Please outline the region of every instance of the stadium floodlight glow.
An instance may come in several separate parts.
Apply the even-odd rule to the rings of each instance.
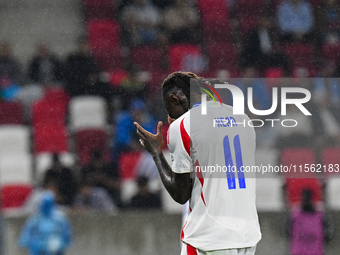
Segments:
[[[293,104],[297,106],[304,115],[313,115],[302,105],[307,102],[311,99],[311,95],[310,91],[304,88],[294,87],[281,87],[281,115],[286,116],[286,109],[288,104]],[[245,102],[245,98],[243,93],[241,89],[234,85],[228,84],[216,84],[213,86],[217,89],[227,89],[231,92],[233,99],[233,115],[241,115],[245,114],[244,109]],[[249,87],[248,90],[248,94],[247,103],[249,111],[256,115],[261,116],[265,116],[274,113],[277,108],[278,104],[278,89],[273,87],[272,92],[272,105],[270,109],[264,110],[259,110],[254,108],[253,101],[253,88]],[[207,104],[206,102],[207,98],[207,94],[202,94],[201,97],[202,107],[201,111],[202,115],[207,115]],[[298,93],[306,95],[304,98],[299,98],[291,99],[287,98],[287,93]]]

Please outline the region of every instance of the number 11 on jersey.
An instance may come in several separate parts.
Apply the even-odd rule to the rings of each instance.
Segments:
[[[225,164],[227,168],[227,173],[226,171],[228,186],[229,189],[236,189],[235,173],[234,169],[235,169],[232,158],[231,150],[230,145],[229,137],[228,135],[224,137],[223,142],[225,160]],[[241,169],[242,165],[243,166],[242,154],[240,140],[239,135],[236,135],[233,141],[235,153],[236,162],[236,166],[238,178],[239,188],[241,189],[245,189],[246,187],[245,179],[243,170],[242,172]]]

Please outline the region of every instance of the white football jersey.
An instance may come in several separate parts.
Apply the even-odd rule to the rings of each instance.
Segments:
[[[255,133],[254,128],[248,126],[249,118],[245,115],[233,115],[232,107],[227,105],[216,106],[211,102],[207,102],[207,115],[201,115],[201,105],[194,107],[173,122],[170,126],[168,133],[167,141],[172,161],[172,171],[179,174],[186,173],[191,173],[193,178],[193,187],[189,205],[190,212],[181,234],[181,240],[200,250],[205,251],[242,248],[255,246],[261,238],[260,228],[255,203],[256,196],[255,189],[255,174],[243,171],[243,167],[255,165]]]

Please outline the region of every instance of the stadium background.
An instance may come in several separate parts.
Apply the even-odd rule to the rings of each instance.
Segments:
[[[0,14],[1,61],[9,57],[15,59],[19,68],[15,74],[1,73],[0,130],[0,177],[3,214],[1,233],[3,237],[2,254],[23,254],[17,245],[17,239],[26,214],[20,210],[12,209],[21,205],[28,192],[39,185],[43,174],[49,166],[52,152],[61,153],[62,162],[78,172],[82,166],[88,162],[93,149],[98,148],[103,152],[106,158],[115,160],[120,173],[122,199],[127,203],[136,191],[136,164],[141,154],[140,149],[130,146],[116,150],[120,114],[131,110],[130,105],[136,97],[142,99],[146,106],[136,105],[156,119],[167,120],[161,100],[159,85],[168,73],[179,70],[195,72],[205,77],[235,78],[239,77],[290,78],[338,77],[338,62],[340,54],[339,31],[340,17],[328,22],[323,15],[331,8],[340,16],[339,7],[317,0],[310,1],[311,14],[314,18],[312,26],[304,35],[292,36],[281,36],[277,16],[277,11],[282,1],[248,0],[211,0],[187,1],[183,12],[191,17],[190,21],[178,24],[178,30],[171,30],[171,20],[178,14],[173,6],[176,1],[154,1],[151,13],[154,17],[149,33],[141,39],[126,18],[129,14],[127,10],[134,1],[64,0],[60,1],[42,0],[23,1],[19,0],[8,1],[0,0]],[[155,185],[154,190],[162,196],[162,212],[122,211],[116,215],[106,214],[69,212],[74,234],[74,244],[69,254],[178,254],[182,207],[175,204],[160,186]],[[288,254],[288,240],[285,234],[285,221],[291,206],[299,200],[300,185],[293,183],[284,191],[284,178],[258,179],[257,200],[263,235],[256,254]],[[284,163],[338,163],[338,137],[340,133],[333,132],[330,139],[334,138],[332,145],[315,143],[301,146],[293,143],[293,149],[276,148],[272,140],[259,146],[257,152],[257,164],[277,164],[279,158]],[[335,231],[332,241],[327,246],[328,254],[339,254],[339,204],[337,197],[339,189],[338,178],[318,179],[312,186],[318,195],[316,199],[330,214]],[[100,89],[84,86],[80,89],[73,84],[69,74],[68,57],[79,50],[79,45],[84,44],[84,37],[88,39],[90,49],[97,66],[89,70],[95,77],[91,84]],[[45,50],[59,62],[59,74],[42,78],[32,72],[32,60]],[[264,53],[249,46],[253,29],[263,23],[271,29],[271,49]],[[325,131],[314,129],[307,134],[315,140],[322,140]],[[256,60],[262,53],[264,58],[276,59],[265,63]],[[318,93],[318,87],[310,85],[311,94]],[[252,50],[260,53],[252,58],[247,57]],[[264,87],[265,94],[269,87]]]

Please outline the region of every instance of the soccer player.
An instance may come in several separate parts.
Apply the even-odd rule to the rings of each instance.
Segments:
[[[141,144],[153,157],[158,169],[162,181],[165,187],[174,200],[182,204],[189,200],[189,214],[181,234],[181,239],[184,243],[181,255],[203,254],[208,255],[253,255],[257,244],[261,236],[255,202],[255,177],[247,178],[247,173],[241,170],[243,166],[251,166],[255,164],[255,133],[253,128],[239,123],[247,123],[249,119],[246,115],[233,115],[232,107],[224,104],[217,106],[209,101],[207,103],[207,115],[201,115],[201,94],[199,90],[190,94],[190,80],[199,82],[203,80],[192,73],[184,72],[176,72],[169,75],[164,81],[162,85],[163,98],[170,125],[167,142],[172,159],[172,167],[169,166],[162,152],[163,143],[162,134],[162,122],[158,123],[157,134],[152,134],[142,128],[139,124],[135,123]],[[208,172],[209,167],[217,166],[224,169],[234,169],[234,171],[227,171],[214,174]],[[225,120],[233,120],[214,125],[214,120],[223,118]]]

